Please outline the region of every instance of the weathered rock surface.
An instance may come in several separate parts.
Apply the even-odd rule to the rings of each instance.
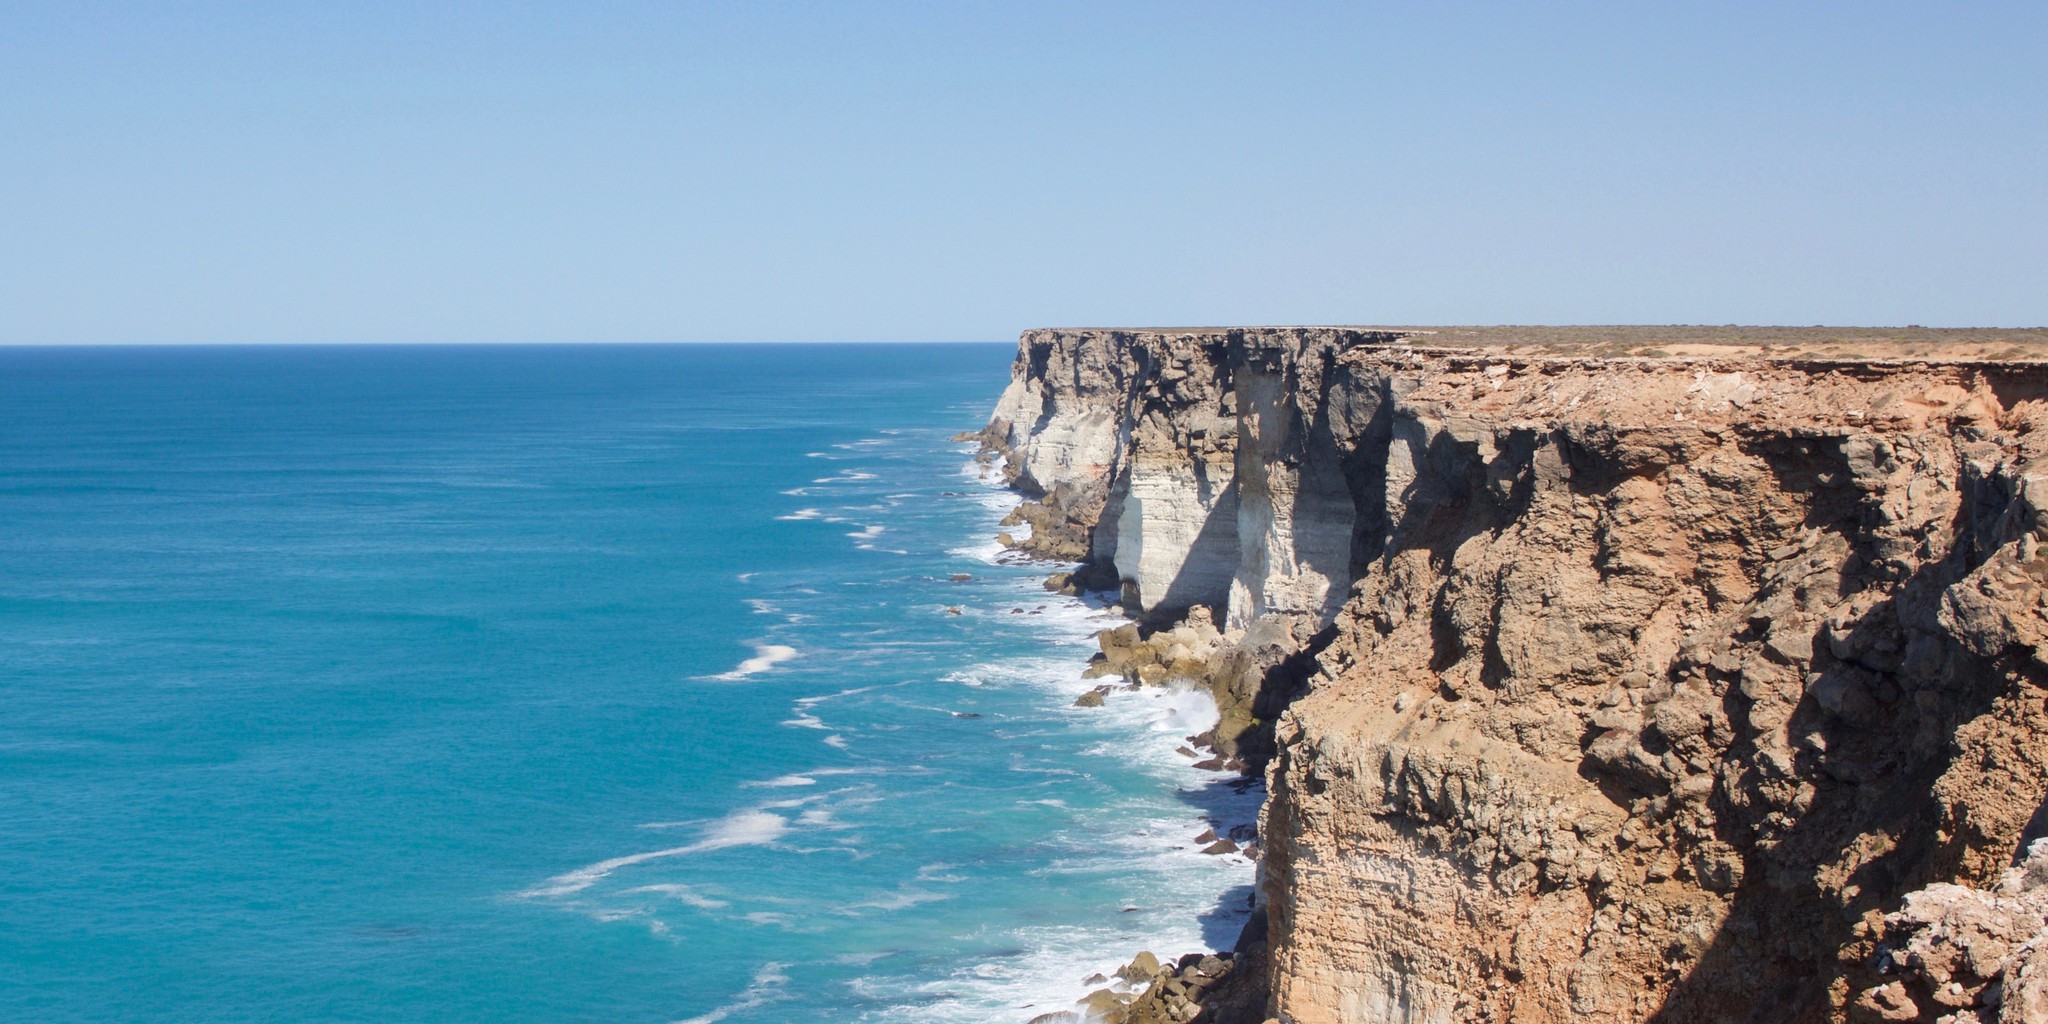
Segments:
[[[1173,962],[1162,963],[1147,950],[1116,972],[1117,986],[1096,989],[1077,1004],[1077,1010],[1035,1018],[1030,1024],[1064,1022],[1095,1024],[1234,1024],[1239,1021],[1263,1021],[1264,985],[1253,976],[1263,964],[1231,954],[1189,954]]]
[[[1901,909],[1884,917],[1879,954],[1881,971],[1895,979],[1865,990],[1852,1006],[1855,1018],[1874,1021],[2013,1022],[2048,1022],[2048,840],[2035,840],[2024,863],[2005,871],[1995,890],[1983,891],[1949,883],[1937,883],[1907,896]]]
[[[1374,1021],[1619,1021],[2032,1019],[2032,891],[1983,896],[2048,821],[2048,559],[2047,368],[2031,363],[1938,358],[1941,332],[1918,332],[1935,359],[1799,354],[1838,344],[1811,331],[1750,329],[1742,349],[1653,358],[1577,355],[1569,329],[1463,331],[1454,350],[1406,330],[1050,331],[1025,334],[1011,388],[985,436],[1022,487],[1062,521],[1032,528],[1066,536],[1153,631],[1105,640],[1103,651],[1151,649],[1149,664],[1211,685],[1226,713],[1217,746],[1268,772],[1262,877],[1268,943],[1259,950],[1262,1010],[1301,1024]],[[1217,640],[1197,658],[1176,659],[1157,639],[1194,606],[1218,610]],[[1599,351],[1630,351],[1627,333],[1587,328]],[[1997,356],[2002,339],[1979,332],[1960,341]]]

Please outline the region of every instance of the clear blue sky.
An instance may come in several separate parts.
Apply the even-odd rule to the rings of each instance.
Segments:
[[[1039,325],[1274,323],[1764,323],[2030,325],[2048,323],[2048,3],[1269,4],[95,3],[0,4],[0,342],[146,342],[1003,339]]]

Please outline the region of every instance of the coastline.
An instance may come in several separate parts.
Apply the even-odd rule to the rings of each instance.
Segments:
[[[1013,548],[1082,561],[1061,583],[1081,591],[1114,588],[1135,621],[1099,637],[1098,673],[1141,683],[1199,678],[1217,695],[1216,760],[1265,774],[1260,880],[1268,952],[1247,983],[1266,998],[1198,1006],[1184,977],[1166,1017],[1235,1024],[1290,1020],[1712,1020],[1733,1005],[1795,1006],[1816,1019],[1920,1019],[1931,1004],[1993,1008],[2028,977],[2010,942],[1985,944],[1975,980],[1935,993],[1945,976],[1898,951],[1944,934],[1917,906],[1993,886],[2042,827],[2041,595],[2044,378],[2038,332],[1506,327],[1029,330],[1020,339],[1010,385],[978,439],[1022,497]],[[1113,1024],[1151,1018],[1095,1004]]]
[[[871,424],[828,445],[806,440],[804,479],[761,510],[776,533],[817,539],[809,566],[749,567],[736,578],[756,627],[729,635],[733,659],[690,675],[691,685],[766,697],[786,755],[743,774],[728,800],[701,815],[669,812],[647,817],[631,839],[603,844],[507,894],[615,927],[646,929],[657,942],[684,941],[690,919],[723,921],[745,935],[744,971],[680,1018],[810,1002],[827,981],[840,1019],[906,1024],[1015,1021],[1073,1005],[1139,950],[1227,949],[1242,926],[1254,869],[1249,859],[1204,854],[1197,837],[1255,817],[1259,794],[1234,791],[1175,751],[1216,719],[1201,693],[1156,687],[1100,710],[1072,706],[1101,682],[1085,676],[1096,633],[1126,622],[1103,602],[1048,591],[1046,572],[1067,569],[987,542],[1017,498],[930,424],[911,431]],[[803,863],[787,888],[767,890],[721,877],[718,865],[764,862]]]
[[[1201,942],[1162,936],[1062,983],[1058,996],[1020,1007],[1020,1024],[1177,1024],[1209,1011],[1208,1020],[1263,1020],[1265,992],[1257,977],[1263,971],[1264,907],[1255,882],[1260,853],[1259,820],[1266,798],[1264,779],[1217,738],[1225,714],[1202,661],[1225,646],[1206,606],[1168,621],[1147,621],[1124,606],[1086,556],[1040,496],[1020,487],[1007,445],[988,429],[956,434],[954,441],[975,446],[965,472],[1003,498],[993,540],[975,553],[993,564],[1025,564],[1044,568],[1043,589],[1100,613],[1107,623],[1093,634],[1098,650],[1075,668],[1078,680],[1057,690],[1081,713],[1116,713],[1138,700],[1198,701],[1200,709],[1165,734],[1179,765],[1191,773],[1172,781],[1177,793],[1202,811],[1188,840],[1201,856],[1244,861],[1250,869],[1246,883],[1219,889],[1209,906],[1180,908],[1201,925]],[[1149,739],[1161,739],[1156,724]]]

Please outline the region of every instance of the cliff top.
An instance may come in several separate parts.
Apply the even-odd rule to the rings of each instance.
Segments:
[[[1751,356],[1775,359],[1815,359],[1831,361],[1916,360],[1991,362],[2048,360],[2048,328],[1997,328],[1712,326],[1698,325],[1642,326],[1343,326],[1052,328],[1056,333],[1110,331],[1169,336],[1280,332],[1332,332],[1382,336],[1360,342],[1391,340],[1418,348],[1487,349],[1522,358],[1685,358]]]

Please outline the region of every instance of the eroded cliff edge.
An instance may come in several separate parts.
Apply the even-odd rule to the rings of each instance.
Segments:
[[[1267,947],[1259,958],[1269,1012],[1300,1024],[1370,1021],[1927,1020],[1954,1013],[2035,1020],[2021,971],[2044,923],[2020,910],[2001,941],[1932,966],[1912,945],[1930,926],[1906,911],[1909,893],[1949,883],[1988,893],[2048,820],[2047,562],[2039,556],[2048,496],[2048,367],[2029,361],[2043,332],[1832,332],[1750,329],[1736,337],[1638,329],[1305,329],[1034,332],[1022,337],[1012,382],[984,436],[1026,495],[1027,550],[1086,561],[1080,582],[1112,589],[1152,628],[1208,608],[1225,629],[1222,649],[1170,668],[1215,688],[1224,712],[1217,745],[1270,784],[1262,828]]]

